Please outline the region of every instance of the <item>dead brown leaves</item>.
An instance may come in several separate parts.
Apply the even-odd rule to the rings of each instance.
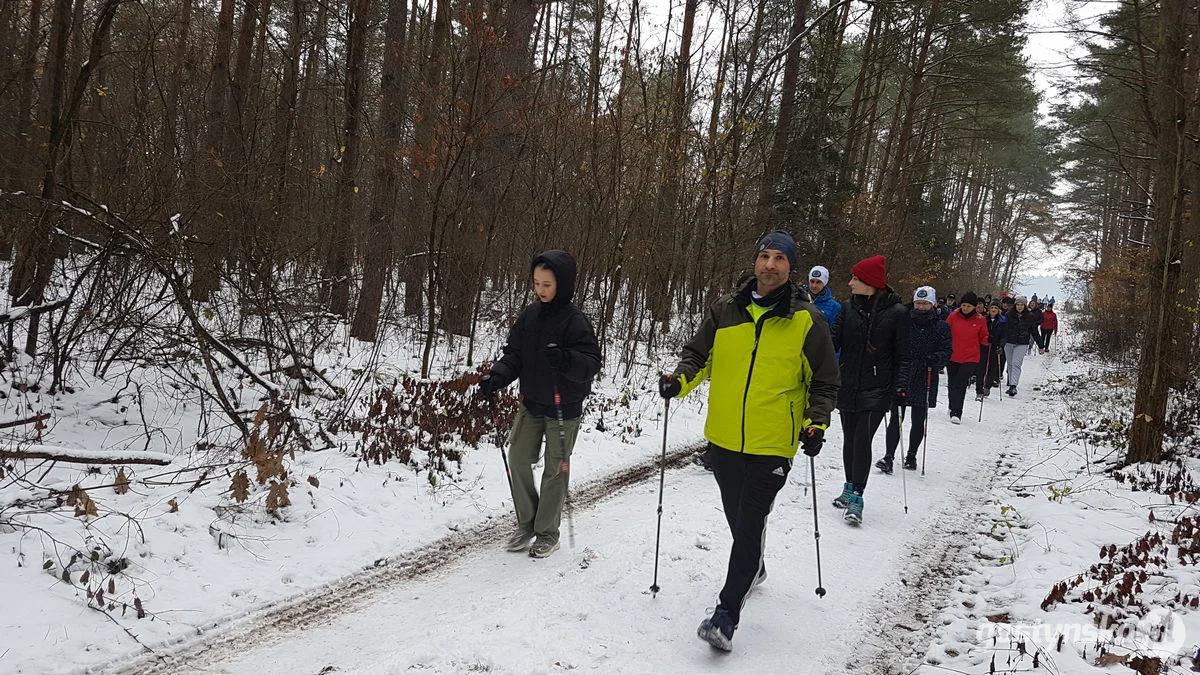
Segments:
[[[98,510],[96,504],[79,484],[72,485],[70,494],[67,499],[66,504],[75,508],[75,516],[79,517],[84,516],[98,516]]]

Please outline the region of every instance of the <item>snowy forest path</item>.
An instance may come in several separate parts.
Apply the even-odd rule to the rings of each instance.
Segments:
[[[214,672],[208,665],[234,657],[247,651],[294,639],[305,631],[366,606],[398,588],[432,574],[474,551],[495,548],[513,531],[509,520],[492,519],[467,530],[451,534],[413,551],[378,561],[374,565],[321,588],[310,590],[289,599],[268,604],[245,616],[216,621],[202,627],[192,639],[161,645],[150,645],[154,651],[90,669],[86,672],[113,672],[142,675],[155,673]],[[572,490],[572,506],[578,512],[619,495],[625,490],[658,478],[661,459],[656,458],[613,473]],[[687,462],[701,446],[691,444],[667,451],[666,460],[668,469],[674,469]],[[259,672],[284,672],[268,668]]]
[[[769,578],[747,601],[731,655],[714,652],[695,638],[695,625],[710,611],[724,577],[729,539],[714,480],[705,470],[686,462],[690,447],[672,452],[665,494],[658,596],[648,593],[654,562],[657,462],[643,464],[620,477],[595,483],[576,496],[575,525],[577,544],[541,561],[501,550],[499,540],[509,530],[500,524],[440,540],[417,560],[397,559],[394,570],[364,573],[362,579],[215,630],[150,667],[147,659],[124,672],[265,673],[546,673],[564,670],[634,673],[908,673],[920,665],[948,595],[962,573],[981,563],[971,553],[995,508],[991,487],[1010,462],[1003,457],[1020,449],[1028,429],[1007,422],[1037,411],[1036,392],[1053,357],[1027,360],[1021,397],[998,402],[994,392],[979,426],[971,413],[964,425],[951,425],[942,406],[930,414],[927,474],[871,475],[862,527],[848,526],[829,503],[843,481],[839,430],[831,427],[830,442],[816,463],[825,599],[816,596],[812,500],[806,458],[799,456],[771,517],[766,555]],[[883,445],[882,429],[875,440],[877,457]]]

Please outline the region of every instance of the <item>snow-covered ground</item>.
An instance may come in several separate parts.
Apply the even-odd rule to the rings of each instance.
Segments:
[[[1055,584],[1088,572],[1103,545],[1126,546],[1150,528],[1148,503],[1160,522],[1188,513],[1154,492],[1134,492],[1103,473],[1106,450],[1082,443],[1103,407],[1104,382],[1078,383],[1090,365],[1053,354],[1028,358],[1019,398],[987,401],[982,425],[971,411],[961,427],[948,424],[944,393],[930,419],[926,474],[871,475],[862,528],[848,527],[829,503],[843,482],[836,420],[815,470],[824,598],[815,595],[814,505],[806,462],[797,462],[770,518],[766,581],[747,602],[731,655],[716,653],[695,637],[696,625],[712,607],[723,578],[729,539],[712,475],[691,463],[666,472],[657,597],[648,593],[654,572],[658,477],[613,486],[606,497],[574,513],[575,543],[545,561],[505,552],[498,547],[511,511],[498,451],[487,443],[466,456],[460,480],[435,486],[406,470],[362,466],[334,451],[297,454],[293,476],[318,476],[319,485],[296,490],[283,520],[243,515],[237,531],[224,532],[218,514],[230,504],[218,491],[177,492],[178,512],[130,494],[100,496],[102,512],[137,511],[146,537],[123,551],[153,621],[113,612],[109,621],[36,559],[0,574],[0,595],[23,610],[0,617],[0,672],[398,673],[403,672],[727,672],[855,673],[1028,671],[1035,652],[1048,673],[1092,673],[1105,633],[1084,633],[1096,612],[1080,601],[1039,608]],[[609,416],[604,434],[587,425],[573,463],[577,495],[606,488],[605,475],[653,461],[661,449],[661,403],[649,392],[635,392],[619,421]],[[1146,578],[1146,603],[1157,603],[1174,630],[1165,635],[1169,653],[1194,653],[1200,627],[1189,613],[1164,607],[1177,594],[1200,595],[1195,567],[1174,565]],[[699,440],[703,410],[696,397],[672,409],[668,440],[673,451]],[[40,542],[0,532],[13,561]],[[626,394],[622,383],[601,387],[615,401]],[[1065,594],[1071,600],[1090,586],[1085,583]]]

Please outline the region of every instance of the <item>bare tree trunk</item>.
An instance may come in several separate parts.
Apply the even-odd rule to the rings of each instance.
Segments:
[[[192,67],[188,56],[191,21],[192,0],[181,0],[178,22],[179,26],[176,41],[172,74],[165,93],[164,120],[164,149],[178,157],[182,152],[179,137],[179,124],[180,120],[179,107],[180,89],[185,83],[190,82]]]
[[[16,67],[15,48],[18,37],[16,26],[18,15],[18,0],[2,0],[0,7],[0,82],[6,83],[5,87],[14,85],[19,87],[21,78]],[[17,189],[19,185],[17,174],[21,169],[20,157],[24,155],[19,143],[19,137],[14,134],[11,140],[15,151],[0,154],[0,189]],[[15,241],[15,233],[12,227],[0,228],[0,261],[12,260],[12,252]],[[19,125],[20,111],[13,109],[12,127],[4,127],[15,132]]]
[[[70,0],[59,0],[56,7],[50,53],[51,57],[47,64],[49,85],[47,118],[48,134],[43,174],[41,197],[45,204],[55,202],[59,182],[60,158],[66,156],[70,148],[70,129],[73,125],[79,108],[86,93],[92,72],[97,68],[103,55],[100,48],[106,38],[121,0],[106,0],[97,12],[97,23],[92,35],[88,59],[81,66],[70,91],[66,92],[66,65],[64,60],[67,50],[71,5]],[[21,306],[41,304],[45,299],[45,291],[50,281],[56,250],[53,237],[56,216],[47,207],[37,218],[26,239],[18,243],[18,255],[14,266],[10,289],[14,305]],[[29,320],[25,351],[32,356],[36,353],[40,314],[33,314]]]
[[[302,36],[307,0],[292,0],[289,22],[288,40],[283,56],[283,76],[276,106],[276,128],[274,132],[269,167],[275,225],[273,232],[279,237],[284,230],[284,224],[291,221],[293,212],[291,205],[289,176],[298,105],[298,87],[302,50]],[[271,240],[268,245],[271,252],[276,250],[277,240]]]
[[[200,204],[196,212],[192,253],[194,269],[190,292],[194,300],[205,303],[220,286],[219,268],[223,261],[229,230],[227,219],[229,213],[228,174],[224,163],[228,161],[226,141],[229,137],[228,124],[229,57],[232,43],[234,0],[221,0],[206,105],[208,117],[201,165],[199,169],[203,194],[199,195]]]
[[[363,286],[351,328],[351,336],[366,341],[375,341],[384,290],[392,262],[392,252],[395,239],[395,206],[400,172],[403,168],[399,160],[400,140],[403,128],[407,91],[403,78],[403,56],[405,52],[407,0],[389,0],[385,32],[383,70],[380,90],[381,102],[381,133],[377,139],[373,181],[374,187],[364,263]]]
[[[899,137],[882,196],[887,209],[886,217],[892,241],[897,243],[904,235],[907,205],[907,186],[902,183],[902,178],[906,178],[914,155],[910,148],[913,137],[914,124],[923,90],[925,71],[934,36],[934,30],[940,16],[940,0],[933,0],[925,20],[925,30],[918,47],[916,59],[911,68],[912,75],[908,83],[908,97],[904,109],[904,117],[899,129]]]
[[[23,55],[24,61],[21,69],[15,137],[21,145],[13,155],[9,185],[16,189],[22,186],[30,186],[36,173],[32,171],[39,148],[33,133],[33,120],[32,116],[41,28],[42,0],[31,0],[30,13]]]
[[[229,178],[230,208],[226,216],[232,258],[229,262],[244,266],[252,263],[251,238],[247,230],[252,219],[248,202],[251,194],[249,168],[251,138],[248,120],[251,116],[250,94],[252,77],[251,72],[255,32],[259,11],[259,0],[242,0],[242,9],[234,54],[233,76],[230,81],[230,96],[227,131],[227,135],[224,142],[226,169]]]
[[[772,228],[776,222],[775,205],[776,191],[796,114],[797,106],[796,98],[801,56],[803,46],[801,38],[807,18],[809,0],[793,0],[792,22],[789,32],[779,104],[779,112],[774,131],[771,147],[768,153],[761,182],[757,209],[756,222]]]
[[[412,162],[414,215],[409,221],[406,243],[412,243],[404,249],[409,255],[400,268],[405,287],[405,316],[421,316],[424,312],[424,291],[428,291],[432,299],[433,287],[426,285],[436,277],[432,268],[436,238],[432,235],[437,221],[438,193],[433,186],[435,172],[444,171],[435,139],[440,119],[437,109],[438,102],[443,95],[442,86],[447,65],[450,31],[451,0],[432,0],[434,13],[429,55],[423,65],[417,118],[414,123],[415,152]]]
[[[38,135],[46,147],[42,169],[41,194],[46,201],[54,200],[57,188],[58,149],[65,135],[60,122],[65,84],[65,64],[70,30],[71,0],[56,0],[51,25],[49,51],[43,73],[43,88],[39,107],[41,124],[47,133]],[[52,235],[58,213],[44,207],[17,244],[17,253],[10,282],[10,293],[14,306],[31,306],[41,304],[50,278],[55,254]],[[25,352],[31,356],[35,355],[39,330],[39,314],[30,317]]]
[[[688,228],[681,223],[683,201],[681,184],[685,166],[685,128],[690,125],[691,98],[688,87],[695,15],[699,0],[685,0],[682,22],[680,49],[677,60],[667,152],[666,171],[663,180],[658,207],[653,215],[661,222],[652,224],[652,231],[661,234],[670,250],[680,250],[678,242],[685,241]],[[655,320],[662,322],[664,331],[669,330],[671,310],[671,290],[678,281],[673,269],[677,256],[667,256],[666,260],[659,262],[663,265],[662,278],[668,281],[667,286],[649,297],[647,304]]]
[[[345,114],[342,132],[343,148],[339,163],[338,194],[339,209],[336,220],[330,223],[332,234],[326,266],[330,287],[328,307],[331,313],[343,317],[349,317],[351,278],[351,258],[355,236],[355,218],[358,213],[358,193],[357,180],[361,139],[359,130],[362,107],[361,103],[367,32],[370,20],[370,0],[351,0],[349,7],[350,13],[347,37],[347,61],[345,91]]]

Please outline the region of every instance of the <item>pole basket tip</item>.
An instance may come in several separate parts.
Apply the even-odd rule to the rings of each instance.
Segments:
[[[815,591],[817,596],[822,597],[826,596],[826,590],[822,587],[817,587]]]
[[[653,584],[650,588],[652,595],[656,595],[658,591],[659,593],[660,588],[657,584]]]

